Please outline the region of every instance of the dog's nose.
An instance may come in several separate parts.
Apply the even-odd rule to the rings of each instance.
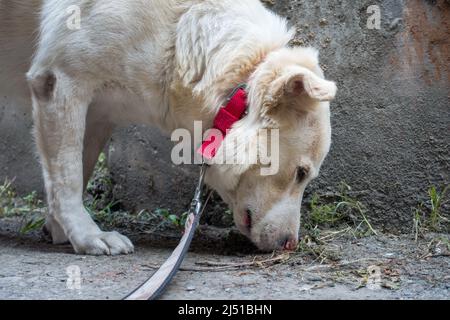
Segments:
[[[298,241],[295,237],[287,236],[282,239],[281,244],[283,250],[291,251],[295,251],[297,249],[298,245]]]

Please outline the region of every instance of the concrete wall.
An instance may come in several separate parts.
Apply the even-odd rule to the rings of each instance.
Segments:
[[[271,8],[289,19],[298,29],[296,44],[311,45],[321,49],[321,58],[328,77],[337,81],[340,89],[338,98],[332,105],[334,134],[332,151],[324,165],[321,177],[308,188],[308,194],[335,192],[342,181],[347,182],[370,208],[370,219],[380,227],[390,230],[396,229],[409,230],[411,226],[412,209],[425,197],[428,186],[449,184],[450,62],[450,1],[394,0],[376,1],[360,0],[320,1],[298,0],[275,0]],[[111,144],[110,162],[116,184],[115,193],[130,209],[168,207],[181,212],[190,201],[196,177],[196,170],[191,168],[176,168],[169,163],[170,143],[154,129],[133,127],[116,133]],[[14,109],[0,108],[0,176],[16,176],[21,190],[25,191],[39,183],[32,157],[28,132],[28,115],[14,115]],[[380,30],[367,29],[367,8],[371,5],[379,5],[382,21]],[[14,145],[13,151],[8,145],[12,140]]]
[[[14,185],[17,186],[19,193],[26,194],[36,190],[43,196],[43,184],[41,172],[38,160],[38,157],[31,133],[32,124],[31,117],[31,111],[28,105],[28,101],[17,102],[13,103],[6,94],[0,95],[0,185],[7,178],[14,181]]]
[[[126,129],[118,130],[113,136],[109,150],[109,165],[115,185],[114,190],[114,196],[122,201],[126,208],[130,210],[166,208],[178,213],[183,213],[188,208],[196,187],[197,171],[191,166],[175,166],[171,160],[171,152],[173,145],[169,138],[161,134],[158,129],[141,126],[134,126]]]

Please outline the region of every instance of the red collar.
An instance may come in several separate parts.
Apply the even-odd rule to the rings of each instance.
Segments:
[[[224,139],[228,132],[236,122],[238,122],[246,114],[247,108],[247,95],[245,89],[245,85],[241,85],[235,88],[227,100],[227,104],[220,109],[214,120],[213,129],[209,134],[197,152],[205,158],[209,160],[214,158]]]

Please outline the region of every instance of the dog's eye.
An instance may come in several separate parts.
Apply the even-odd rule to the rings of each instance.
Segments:
[[[297,173],[296,178],[298,183],[299,183],[303,182],[306,177],[308,173],[308,171],[307,169],[303,167],[299,167],[297,170]]]

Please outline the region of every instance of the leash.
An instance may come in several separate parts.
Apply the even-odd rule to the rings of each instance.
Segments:
[[[201,197],[204,184],[204,180],[207,168],[207,166],[204,162],[201,167],[200,177],[196,189],[194,198],[191,203],[185,227],[185,232],[177,247],[166,261],[148,280],[127,296],[123,300],[155,300],[159,298],[165,290],[178,271],[193,239],[195,232],[199,224],[200,218],[204,210]]]
[[[167,287],[178,271],[193,239],[196,230],[199,224],[200,218],[210,197],[208,197],[204,207],[201,198],[207,166],[203,160],[199,179],[194,197],[191,203],[185,227],[185,232],[178,246],[166,261],[148,280],[127,296],[123,300],[155,300],[160,297]],[[214,121],[214,128],[220,130],[225,137],[228,130],[238,121],[247,114],[247,103],[246,84],[239,84],[226,99],[226,105],[220,109]],[[202,155],[202,159],[213,159],[219,146],[211,147],[212,142],[218,138],[213,135],[208,137],[197,152]]]

